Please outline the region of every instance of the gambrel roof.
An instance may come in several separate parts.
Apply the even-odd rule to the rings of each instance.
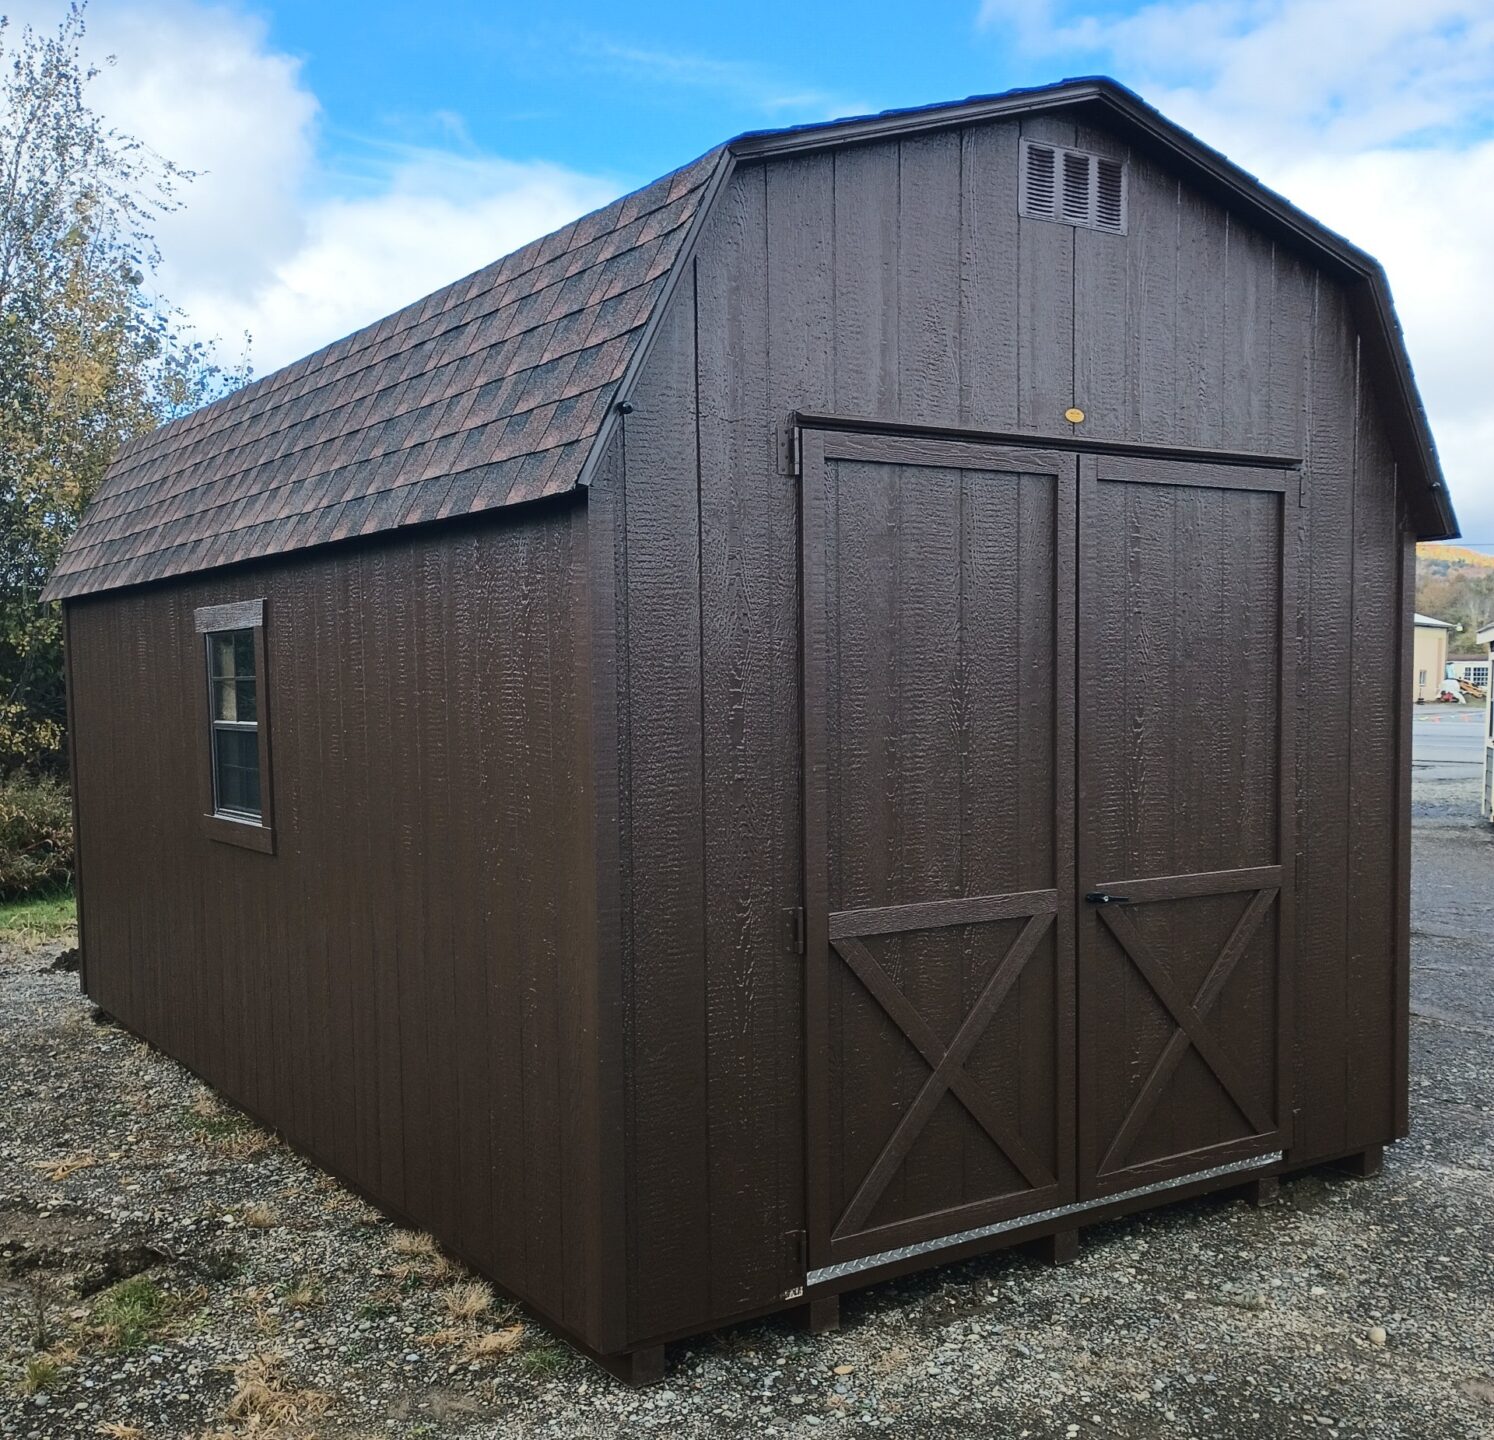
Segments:
[[[45,598],[76,596],[528,500],[571,490],[662,295],[722,154],[718,150],[360,331],[122,447],[51,578]]]
[[[1420,537],[1453,538],[1458,528],[1380,265],[1112,81],[1094,78],[910,110],[747,135],[343,340],[122,447],[50,580],[44,599],[67,598],[555,495],[584,484],[670,292],[723,180],[736,162],[1045,111],[1077,110],[1148,149],[1264,230],[1295,245],[1347,283]]]

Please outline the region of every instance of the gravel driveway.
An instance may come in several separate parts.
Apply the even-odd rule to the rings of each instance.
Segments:
[[[56,950],[0,954],[0,1435],[24,1437],[431,1436],[814,1435],[828,1426],[893,1436],[1098,1437],[1467,1437],[1494,1436],[1494,830],[1477,824],[1474,780],[1417,779],[1412,1138],[1389,1151],[1383,1178],[1366,1183],[1323,1171],[1286,1181],[1278,1206],[1257,1212],[1236,1197],[1215,1197],[1086,1231],[1079,1264],[1055,1271],[1013,1251],[846,1297],[842,1333],[813,1340],[781,1323],[754,1324],[672,1349],[664,1386],[631,1393],[495,1301],[418,1237],[398,1230],[212,1097],[180,1068],[94,1016],[71,975],[49,969]]]

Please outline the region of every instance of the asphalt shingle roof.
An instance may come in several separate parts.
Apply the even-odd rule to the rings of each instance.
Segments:
[[[718,150],[341,340],[122,447],[49,581],[45,599],[67,598],[551,495],[573,487],[723,154]]]

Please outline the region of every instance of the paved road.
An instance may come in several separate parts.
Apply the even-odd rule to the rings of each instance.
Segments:
[[[1413,713],[1413,763],[1418,779],[1433,780],[1462,778],[1476,774],[1483,761],[1486,708],[1482,705],[1437,705],[1417,706]]]

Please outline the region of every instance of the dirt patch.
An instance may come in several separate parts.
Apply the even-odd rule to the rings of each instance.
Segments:
[[[0,1278],[14,1283],[23,1280],[59,1297],[82,1298],[167,1260],[142,1232],[118,1232],[101,1220],[82,1214],[44,1210],[32,1205],[0,1206]]]

